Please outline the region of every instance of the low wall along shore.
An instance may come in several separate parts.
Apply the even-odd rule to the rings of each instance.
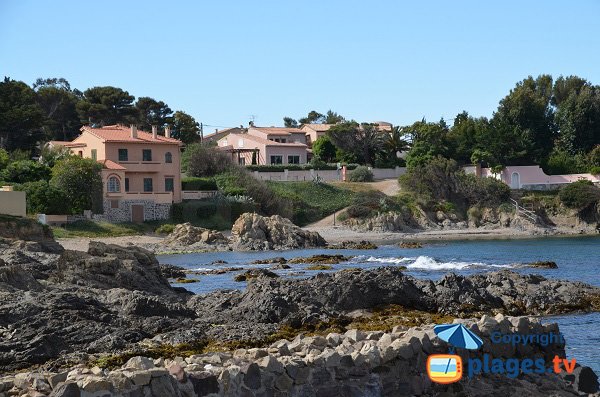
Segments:
[[[289,170],[285,169],[281,172],[265,171],[253,171],[252,174],[256,179],[264,180],[283,181],[312,181],[318,178],[323,181],[342,181],[342,170]],[[407,172],[405,167],[390,168],[392,169],[374,168],[371,169],[375,180],[390,179],[397,178]],[[346,178],[352,171],[348,169]]]
[[[41,372],[22,373],[0,379],[0,395],[74,396],[146,396],[150,397],[183,396],[380,396],[425,395],[463,391],[468,395],[482,395],[493,390],[496,395],[530,395],[540,388],[568,394],[575,392],[563,379],[567,375],[577,391],[593,392],[595,374],[587,367],[576,367],[569,376],[562,369],[563,376],[552,373],[535,374],[517,378],[500,375],[478,375],[455,384],[443,385],[434,383],[427,377],[426,366],[428,354],[448,352],[448,345],[436,336],[432,326],[409,328],[397,327],[389,333],[350,330],[343,334],[330,333],[326,336],[298,336],[293,341],[281,340],[266,348],[240,349],[225,353],[213,353],[168,359],[154,359],[138,356],[132,358],[120,368],[110,370],[94,367],[79,366],[59,373]],[[499,315],[494,318],[484,316],[478,321],[465,321],[465,325],[482,337],[484,344],[480,351],[458,350],[465,363],[471,357],[480,357],[485,354],[492,358],[513,359],[543,359],[547,368],[552,368],[554,356],[565,357],[564,344],[556,343],[544,347],[538,344],[520,345],[492,343],[490,337],[494,331],[506,334],[558,334],[558,326],[554,324],[541,325],[536,319],[525,317],[505,317]]]

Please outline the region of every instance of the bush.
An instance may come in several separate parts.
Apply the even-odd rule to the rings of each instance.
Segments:
[[[100,164],[93,159],[83,158],[74,156],[58,161],[52,170],[52,178],[50,181],[50,185],[64,192],[67,200],[70,205],[70,214],[80,214],[85,210],[91,210],[95,213],[102,213],[102,195],[103,185],[100,173],[102,168]]]
[[[14,186],[15,190],[26,192],[26,197],[27,213],[32,214],[36,214],[40,213],[52,215],[62,215],[71,213],[71,207],[69,201],[63,191],[49,184],[47,181],[41,180],[42,181],[29,182],[22,184],[18,184]]]
[[[168,234],[172,233],[175,227],[175,225],[173,224],[164,224],[155,229],[155,233],[158,234]]]
[[[482,178],[465,174],[455,161],[438,157],[422,165],[415,166],[399,178],[399,182],[404,189],[415,194],[420,201],[437,203],[441,201],[451,202],[460,208],[465,209],[474,205],[497,205],[508,200],[510,196],[510,188],[505,184],[493,178]]]
[[[211,177],[223,172],[230,170],[234,165],[229,154],[222,151],[216,147],[208,146],[197,143],[188,145],[182,156],[182,168],[188,176],[199,177]]]
[[[351,205],[346,211],[347,215],[352,218],[366,218],[371,216],[373,212],[373,209],[367,206],[361,205]]]
[[[187,177],[182,179],[182,190],[193,191],[211,191],[218,190],[217,184],[214,178]]]
[[[243,195],[251,197],[258,205],[261,213],[267,215],[273,215],[277,214],[291,219],[292,215],[292,207],[290,203],[276,195],[275,193],[265,181],[258,180],[252,176],[244,169],[240,167],[234,167],[229,172],[219,175],[215,178],[220,191],[224,194],[232,196]]]
[[[553,150],[544,166],[544,170],[550,175],[561,175],[585,172],[587,168],[587,161],[584,155],[580,154],[573,155],[565,151],[557,149]]]
[[[8,164],[10,160],[10,158],[9,153],[5,150],[1,148],[0,149],[0,171],[2,171]]]
[[[592,182],[585,180],[579,180],[581,181],[574,182],[560,189],[559,194],[559,199],[566,207],[576,209],[580,211],[584,210],[596,204],[600,199],[600,188],[594,186]]]
[[[461,193],[465,198],[468,206],[477,205],[484,205],[491,206],[498,205],[509,200],[510,196],[510,189],[508,185],[494,178],[489,177],[483,178],[470,174],[467,175],[463,173],[460,176],[461,183],[459,188]]]
[[[371,170],[369,170],[369,168],[365,166],[359,166],[349,174],[349,181],[354,182],[372,182],[373,180],[373,174]]]
[[[30,160],[17,160],[19,161],[14,161],[8,164],[4,170],[0,174],[0,179],[17,183],[24,183],[50,179],[51,172],[50,168],[38,162]]]
[[[593,175],[600,175],[600,166],[595,166],[590,169],[590,173]]]

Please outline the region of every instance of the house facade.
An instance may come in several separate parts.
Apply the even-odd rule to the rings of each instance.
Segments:
[[[112,125],[99,128],[85,126],[81,128],[81,135],[71,142],[50,142],[51,146],[61,145],[69,148],[71,152],[82,157],[91,158],[102,164],[103,200],[104,213],[101,217],[112,222],[142,222],[148,220],[168,219],[172,204],[181,202],[181,171],[180,148],[182,144],[179,140],[171,138],[169,129],[165,128],[165,135],[159,135],[156,126],[149,132],[141,131],[135,126]]]
[[[480,177],[491,177],[499,180],[508,185],[512,189],[537,190],[548,190],[557,189],[567,184],[581,180],[587,180],[596,184],[600,184],[600,175],[585,174],[546,175],[540,166],[535,165],[527,166],[507,166],[498,173],[494,173],[491,168],[483,168],[478,165],[464,166],[463,168],[467,174],[473,174]]]
[[[233,161],[241,165],[249,165],[253,164],[262,165],[273,165],[306,164],[308,160],[309,151],[306,142],[306,134],[303,130],[296,128],[272,127],[258,127],[250,126],[245,133],[231,133],[223,137],[218,140],[218,147],[222,150],[231,154]]]

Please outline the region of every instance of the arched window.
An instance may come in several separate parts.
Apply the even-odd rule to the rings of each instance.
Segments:
[[[114,192],[120,192],[120,182],[118,178],[114,176],[110,177],[109,177],[107,185],[108,192],[116,193]]]
[[[168,151],[165,155],[165,163],[172,163],[172,154],[169,152]]]

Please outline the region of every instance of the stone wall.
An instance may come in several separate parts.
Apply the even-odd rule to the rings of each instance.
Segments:
[[[365,332],[351,329],[344,334],[331,333],[326,336],[298,336],[293,341],[281,340],[265,348],[240,349],[226,353],[211,353],[171,359],[134,357],[120,368],[111,371],[97,367],[89,368],[83,365],[58,373],[29,372],[0,378],[0,396],[15,395],[58,396],[140,396],[157,397],[180,396],[367,396],[438,395],[446,393],[468,395],[518,395],[577,395],[576,391],[590,393],[597,391],[597,377],[589,368],[578,366],[571,375],[564,376],[547,373],[508,378],[501,375],[480,375],[449,385],[432,384],[426,373],[426,363],[429,353],[448,353],[448,345],[435,336],[432,326],[411,328],[395,327],[392,332]],[[464,323],[484,339],[482,350],[461,353],[465,361],[469,355],[481,357],[484,352],[495,358],[544,358],[548,368],[554,355],[565,356],[563,344],[555,344],[545,347],[535,344],[525,346],[495,345],[490,342],[491,330],[528,334],[558,332],[557,324],[542,325],[536,319],[525,317],[505,317],[499,315],[494,318],[484,316],[478,322],[468,321]]]
[[[168,203],[156,203],[151,200],[119,200],[119,204],[118,208],[111,208],[111,200],[104,200],[103,205],[104,214],[96,214],[93,216],[95,220],[102,220],[115,223],[122,222],[131,222],[131,205],[144,205],[144,218],[146,221],[153,220],[163,220],[169,218],[172,204]]]

